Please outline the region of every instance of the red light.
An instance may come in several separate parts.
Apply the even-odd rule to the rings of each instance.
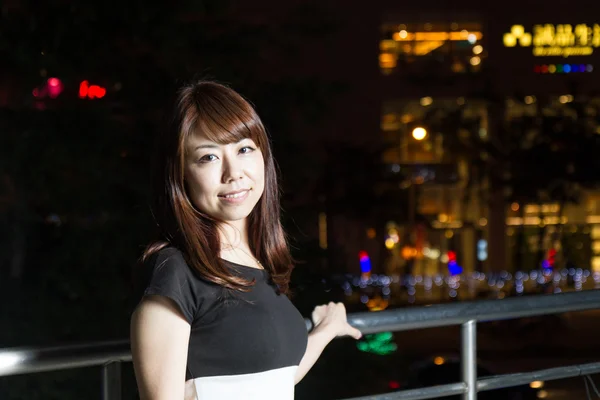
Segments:
[[[541,73],[542,71],[542,70],[541,66],[537,65],[534,68],[534,72],[537,73]]]
[[[390,381],[389,384],[390,389],[399,389],[400,387],[400,383],[396,381]]]
[[[94,98],[103,98],[106,93],[106,89],[102,87],[96,85],[92,85],[91,87],[90,85],[88,92],[88,96],[93,99]]]
[[[359,258],[360,260],[364,260],[369,258],[368,253],[365,251],[360,251],[359,254]]]
[[[542,65],[541,70],[542,73],[548,73],[548,65]]]
[[[548,264],[552,267],[554,266],[555,262],[555,258],[557,251],[554,249],[550,249],[548,252]]]
[[[39,95],[39,90],[36,88],[34,88],[32,92],[32,93],[34,97],[38,97]]]
[[[453,251],[448,251],[447,255],[448,257],[449,262],[456,261],[456,253]]]
[[[47,81],[47,88],[46,86],[48,96],[53,99],[59,96],[62,92],[64,88],[64,87],[60,79],[56,78],[52,77],[54,78],[49,78]]]
[[[87,80],[85,80],[80,83],[79,92],[79,96],[80,98],[84,98],[87,97],[88,91],[88,84],[89,84]]]
[[[93,85],[89,86],[89,81],[85,80],[80,83],[79,92],[79,98],[85,98],[87,97],[91,99],[98,98],[103,98],[106,93],[106,89],[103,87],[97,85]]]

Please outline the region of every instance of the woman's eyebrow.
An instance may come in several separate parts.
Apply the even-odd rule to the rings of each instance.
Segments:
[[[194,148],[194,152],[195,151],[199,149],[203,149],[208,148],[212,149],[220,147],[216,144],[201,144]]]

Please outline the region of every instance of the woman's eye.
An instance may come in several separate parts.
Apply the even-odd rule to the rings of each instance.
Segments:
[[[249,153],[255,150],[254,148],[247,146],[240,148],[240,153],[245,154]]]
[[[215,155],[211,154],[207,155],[206,155],[199,159],[201,160],[198,161],[203,162],[211,162],[216,160],[218,158]]]

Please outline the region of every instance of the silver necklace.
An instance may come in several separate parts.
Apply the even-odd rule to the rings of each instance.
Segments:
[[[246,254],[249,257],[254,260],[257,264],[257,265],[261,267],[260,269],[264,269],[264,267],[260,261],[247,252],[241,248],[236,248],[232,246],[228,246],[235,252],[235,250],[239,250]]]

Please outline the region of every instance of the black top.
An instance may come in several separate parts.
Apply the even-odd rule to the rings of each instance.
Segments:
[[[141,269],[137,280],[139,288],[138,298],[148,295],[159,295],[167,297],[175,302],[191,326],[188,354],[186,379],[260,373],[299,365],[307,346],[307,332],[304,319],[285,295],[278,294],[276,286],[270,281],[270,275],[267,271],[237,264],[223,260],[233,273],[248,279],[257,279],[254,287],[247,293],[228,290],[202,279],[187,265],[181,252],[170,246],[154,254]]]

